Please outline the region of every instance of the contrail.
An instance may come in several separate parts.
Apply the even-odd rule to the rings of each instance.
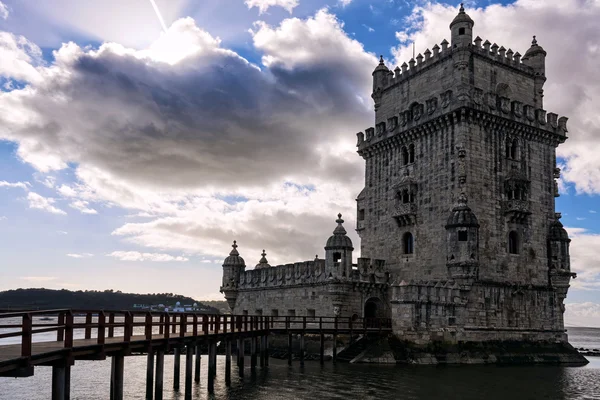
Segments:
[[[161,14],[155,2],[155,0],[149,0],[160,22],[162,26],[164,31],[167,32],[167,27]]]

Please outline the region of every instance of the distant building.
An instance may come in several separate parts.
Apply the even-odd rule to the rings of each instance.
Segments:
[[[344,317],[390,317],[396,337],[419,346],[438,341],[448,343],[489,342],[494,341],[567,342],[563,319],[564,303],[573,273],[570,269],[568,236],[554,207],[560,170],[556,164],[555,148],[566,140],[567,118],[546,112],[543,106],[546,51],[534,40],[524,56],[473,36],[474,22],[462,8],[450,25],[451,42],[444,41],[391,71],[381,59],[373,74],[373,97],[375,108],[375,127],[358,134],[358,152],[366,162],[365,186],[357,198],[357,231],[361,239],[361,257],[356,265],[352,263],[353,242],[347,237],[340,214],[334,232],[325,245],[325,258],[271,267],[264,254],[254,269],[248,271],[235,243],[223,266],[222,291],[234,314],[291,315],[334,315]]]

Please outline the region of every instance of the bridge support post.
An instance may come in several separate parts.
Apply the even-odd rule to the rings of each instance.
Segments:
[[[269,365],[269,336],[267,335],[266,334],[263,338],[264,342],[265,354],[265,367],[268,367]]]
[[[196,383],[200,383],[201,362],[201,346],[199,342],[195,344],[195,374],[194,379]]]
[[[264,336],[261,336],[257,337],[257,343],[259,355],[259,361],[261,369],[264,368],[265,364],[264,357]]]
[[[111,400],[123,400],[124,366],[124,354],[119,353],[112,356],[111,373],[112,371],[111,382]]]
[[[324,365],[324,352],[325,342],[324,335],[322,332],[320,335],[320,364],[323,365]]]
[[[303,368],[304,366],[304,361],[305,345],[305,341],[304,334],[303,332],[300,336],[300,363]]]
[[[239,376],[243,378],[244,376],[245,351],[245,339],[243,338],[239,338],[238,340],[239,346],[238,353],[239,351],[238,364],[239,372]]]
[[[337,361],[337,335],[334,334],[333,337],[333,363],[336,363]]]
[[[292,334],[288,334],[288,365],[291,366],[292,364]]]
[[[214,353],[216,353],[216,344],[211,339],[208,343],[208,348],[209,352],[208,357],[208,392],[213,394],[214,390],[214,382],[215,374],[214,370],[216,369],[215,361],[216,358]]]
[[[213,361],[212,366],[213,364],[212,372],[213,370],[213,376],[215,376],[216,378],[217,372],[217,340],[213,341]]]
[[[231,340],[227,338],[226,343],[226,355],[225,376],[225,381],[227,386],[229,386],[231,382]]]
[[[251,340],[251,372],[254,373],[256,369],[257,361],[257,356],[256,352],[257,348],[257,342],[256,337],[252,337]]]
[[[52,366],[52,400],[66,400],[66,384],[67,368],[65,364],[60,364]]]
[[[71,384],[71,366],[67,364],[65,367],[65,400],[70,400]]]
[[[146,384],[146,400],[153,400],[153,394],[154,384],[153,380],[154,374],[154,354],[152,348],[148,349],[147,360]]]
[[[194,348],[192,344],[188,344],[186,347],[186,359],[185,382],[185,400],[192,400],[192,380]]]
[[[180,348],[175,346],[174,351],[174,369],[173,384],[173,388],[175,391],[179,391],[180,385]]]
[[[158,349],[156,356],[156,365],[155,388],[155,400],[163,400],[163,392],[164,370],[164,349]]]

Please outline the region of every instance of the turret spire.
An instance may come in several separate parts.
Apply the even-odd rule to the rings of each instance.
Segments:
[[[232,256],[239,256],[239,252],[237,250],[238,244],[237,246],[236,240],[234,240],[232,246],[233,249],[231,251],[229,255]]]

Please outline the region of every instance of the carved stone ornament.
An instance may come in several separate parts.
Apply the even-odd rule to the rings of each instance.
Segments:
[[[490,109],[495,110],[496,108],[496,95],[493,93],[489,92],[488,94],[487,92],[487,104]]]
[[[512,104],[512,109],[513,115],[517,118],[521,118],[523,115],[523,110],[522,103],[518,101],[513,101]]]
[[[437,108],[438,101],[437,97],[432,97],[434,98],[428,99],[426,102],[428,116],[434,113]]]
[[[340,312],[340,307],[336,306],[334,306],[334,310],[333,308],[334,314],[335,316],[339,316]]]
[[[391,117],[393,118],[389,118],[388,121],[389,130],[392,130],[396,128],[397,126],[397,117]]]
[[[555,129],[558,127],[558,123],[557,118],[558,120],[558,115],[554,113],[548,113],[547,116],[547,120],[549,125],[554,129]]]
[[[447,91],[441,94],[441,104],[442,108],[447,108],[449,105],[451,101],[452,95],[452,91],[450,90]]]
[[[511,106],[509,98],[505,97],[500,97],[500,109],[503,113],[508,114],[511,110]]]
[[[476,105],[482,105],[483,103],[483,91],[480,89],[475,89],[473,95],[473,100]]]
[[[408,112],[409,111],[404,111],[399,114],[400,118],[400,124],[403,126],[405,126],[408,122],[409,117]]]
[[[359,132],[358,134],[357,132],[357,146],[360,146],[364,141],[364,134],[363,132]]]
[[[532,122],[535,120],[535,115],[533,107],[529,105],[525,105],[524,107],[525,111],[525,115],[528,120]]]
[[[419,120],[423,114],[423,105],[418,103],[416,104],[414,104],[412,108],[413,115],[413,119],[415,120]]]
[[[538,123],[544,125],[546,124],[546,111],[542,109],[538,109],[537,111],[536,109],[536,114]]]

